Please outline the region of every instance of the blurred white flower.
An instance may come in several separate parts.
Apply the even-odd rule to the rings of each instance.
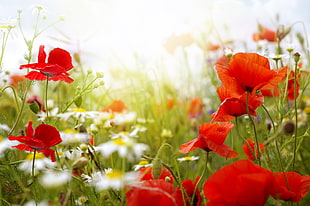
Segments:
[[[199,159],[199,156],[185,156],[187,157],[177,158],[177,160],[181,162],[188,161],[194,161]]]
[[[48,201],[45,200],[40,202],[39,203],[33,200],[27,202],[22,206],[50,206],[50,203],[49,205]]]
[[[55,168],[57,164],[55,163],[57,162],[53,162],[48,158],[46,158],[43,154],[39,153],[36,153],[34,164],[34,175],[36,175],[40,172],[38,171],[42,171],[48,168]],[[32,172],[33,162],[33,158],[34,154],[33,153],[29,153],[24,161],[20,164],[19,164],[18,168],[26,173],[31,174]]]
[[[88,141],[89,135],[86,133],[80,133],[77,131],[72,129],[68,129],[63,132],[60,132],[60,135],[62,140],[61,144],[68,145],[68,144],[81,143],[87,143]]]
[[[88,202],[88,198],[84,196],[80,196],[76,201],[75,199],[75,204],[80,206],[84,205]]]
[[[71,180],[72,176],[70,172],[66,170],[59,171],[55,171],[49,170],[47,171],[46,171],[39,177],[39,181],[42,186],[46,188],[55,188],[63,185],[66,184]]]
[[[123,186],[130,183],[134,181],[136,177],[136,173],[134,172],[129,172],[125,173],[125,172],[118,170],[108,169],[104,171],[106,172],[97,172],[93,173],[91,177],[89,176],[84,175],[85,181],[96,188],[99,192],[100,191],[111,188],[118,190],[123,188]]]
[[[13,146],[20,144],[20,142],[15,140],[13,141],[9,140],[5,138],[4,139],[2,135],[0,135],[0,157],[3,157],[4,155],[4,151],[8,149],[12,149],[12,145]]]
[[[153,165],[151,164],[147,161],[143,160],[144,161],[140,161],[139,164],[133,166],[134,171],[137,171],[141,169],[142,168],[146,167],[150,167]]]
[[[113,125],[122,125],[129,124],[135,122],[136,118],[136,113],[134,112],[130,112],[126,113],[117,113],[113,115],[115,115],[113,119],[109,120],[111,121]]]
[[[53,118],[57,117],[57,115],[59,110],[58,108],[54,108],[48,111],[48,116],[49,118]],[[45,121],[47,116],[46,112],[42,111],[41,111],[37,113],[38,119],[38,121],[44,122]]]
[[[100,113],[101,112],[95,111],[88,111],[82,108],[77,108],[75,109],[71,109],[70,111],[63,113],[57,115],[61,120],[66,121],[71,117],[72,117],[80,122],[85,122],[86,119],[93,119],[98,117]]]

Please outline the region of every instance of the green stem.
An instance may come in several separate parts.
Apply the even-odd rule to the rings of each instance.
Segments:
[[[246,92],[246,110],[251,123],[253,128],[255,141],[257,152],[256,158],[258,161],[259,165],[261,165],[260,155],[261,153],[259,146],[258,141],[257,133],[255,123],[250,113],[249,106],[249,92]],[[255,149],[254,150],[255,152]]]
[[[16,105],[18,112],[20,111],[20,107],[19,106],[17,97],[15,89],[11,86],[9,85],[6,86],[2,89],[0,93],[4,92],[7,88],[10,88],[12,90],[14,97]]]
[[[192,202],[191,200],[192,204],[190,205],[195,205],[194,202],[196,195],[196,191],[198,187],[199,189],[199,185],[204,177],[207,173],[207,169],[209,161],[209,152],[206,152],[206,162],[201,175],[195,186],[192,198]]]
[[[32,177],[36,176],[35,175],[35,165],[36,151],[38,150],[34,149],[34,152],[32,166]]]
[[[295,123],[296,127],[294,132],[295,132],[294,138],[294,142],[293,157],[292,169],[294,172],[295,166],[296,155],[297,141],[298,122],[297,103],[297,90],[296,86],[297,86],[298,65],[298,61],[295,62],[294,77],[294,107],[295,119]]]
[[[45,103],[46,117],[46,121],[48,121],[48,103],[47,105],[48,99],[47,100],[48,96],[48,89],[49,77],[47,76],[45,87]]]

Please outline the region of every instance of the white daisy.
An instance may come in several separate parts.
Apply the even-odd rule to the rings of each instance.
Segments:
[[[143,152],[149,149],[148,145],[141,143],[137,143],[131,138],[121,138],[119,137],[105,143],[101,144],[96,147],[96,150],[98,150],[104,155],[102,156],[108,157],[113,153],[117,151],[120,157],[125,157],[130,161],[132,161],[137,158],[141,158],[143,154]]]
[[[199,156],[185,156],[187,157],[177,158],[177,160],[181,162],[188,161],[194,161],[199,159]]]
[[[118,190],[123,188],[124,186],[125,185],[130,183],[134,181],[136,177],[136,173],[134,172],[129,172],[125,173],[125,172],[118,170],[108,169],[104,171],[106,172],[95,172],[91,177],[87,176],[84,175],[84,179],[86,176],[86,182],[91,183],[89,184],[93,186],[99,191],[101,191],[109,188]]]

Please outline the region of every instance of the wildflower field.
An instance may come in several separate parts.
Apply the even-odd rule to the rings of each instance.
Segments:
[[[265,205],[286,206],[310,206],[310,141],[309,137],[310,111],[310,55],[307,29],[301,21],[285,25],[278,22],[272,29],[256,22],[258,28],[252,32],[251,40],[255,47],[254,51],[232,40],[223,42],[211,32],[197,32],[171,35],[163,42],[162,47],[167,58],[161,57],[151,68],[137,55],[135,59],[135,70],[129,69],[125,62],[103,69],[86,67],[82,53],[41,40],[61,19],[47,25],[42,6],[36,6],[33,12],[17,10],[16,21],[5,21],[0,24],[0,180],[0,205],[74,205],[185,206],[261,206]],[[22,63],[16,68],[6,68],[6,52],[16,37],[23,39],[24,57],[16,57],[16,61],[22,59]],[[32,35],[24,32],[23,15],[34,15]],[[168,59],[178,64],[177,70],[170,71]],[[198,62],[202,69],[192,70],[192,62]],[[197,51],[204,58],[194,58]]]

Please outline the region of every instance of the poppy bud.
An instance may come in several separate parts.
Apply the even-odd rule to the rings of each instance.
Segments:
[[[154,179],[158,179],[162,171],[162,165],[161,160],[157,157],[156,156],[152,162],[153,167],[152,168],[152,175]]]
[[[33,101],[35,102],[31,102],[29,105],[29,107],[33,113],[34,112],[36,115],[40,110],[40,108],[37,102]]]
[[[74,169],[82,168],[83,167],[87,165],[88,163],[88,159],[84,157],[82,157],[80,158],[75,161],[74,162],[72,166]]]
[[[296,52],[295,54],[294,52],[294,59],[295,63],[298,63],[300,59],[300,55],[301,57],[300,53]]]
[[[282,132],[287,135],[292,135],[294,133],[295,129],[295,122],[292,120],[286,120],[288,121],[284,121],[282,125]]]

